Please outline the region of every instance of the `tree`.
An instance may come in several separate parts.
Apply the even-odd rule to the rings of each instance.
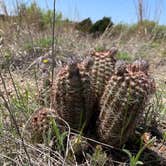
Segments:
[[[110,17],[104,17],[100,20],[96,21],[90,29],[90,33],[100,33],[100,34],[104,32],[106,28],[108,28],[112,26],[113,24],[113,22],[112,22]]]

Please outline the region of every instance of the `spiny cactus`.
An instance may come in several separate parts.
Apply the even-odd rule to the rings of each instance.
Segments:
[[[106,85],[110,77],[113,73],[115,65],[116,60],[115,59],[114,55],[116,54],[117,50],[117,49],[113,47],[113,48],[107,51],[95,52],[91,55],[94,59],[94,64],[92,68],[91,74],[92,80],[92,85],[98,98],[100,98],[102,95]]]
[[[67,65],[63,68],[60,71],[57,76],[57,78],[53,86],[52,94],[51,98],[53,106],[58,112],[59,116],[66,120],[73,129],[80,129],[85,125],[87,124],[92,114],[93,102],[93,94],[91,86],[91,82],[86,68],[89,67],[88,62],[86,63],[79,64],[75,62],[71,62],[71,63]]]
[[[138,60],[129,65],[123,61],[116,61],[114,56],[117,51],[116,47],[111,49],[112,50],[94,53],[82,62],[78,64],[75,60],[62,67],[61,67],[52,85],[51,93],[50,97],[51,101],[51,108],[57,110],[57,114],[67,122],[71,128],[76,130],[87,129],[86,133],[91,133],[95,134],[96,130],[99,140],[114,146],[120,146],[125,142],[134,130],[136,124],[151,94],[155,93],[155,84],[153,79],[149,76],[148,72],[149,64],[143,60]],[[40,127],[36,130],[32,122],[33,131],[43,131]],[[93,119],[97,129],[91,127],[91,123]],[[39,118],[38,121],[45,126],[45,121]],[[42,112],[37,115],[43,115]]]
[[[44,137],[47,137],[49,128],[50,126],[51,117],[57,116],[57,114],[55,110],[47,108],[41,108],[37,110],[36,110],[31,117],[31,118],[27,123],[27,124],[24,129],[26,138],[27,140],[27,136],[33,143],[40,143],[44,142]]]
[[[89,57],[85,59],[82,63],[78,64],[80,73],[81,74],[81,78],[83,90],[82,93],[84,106],[85,116],[85,120],[87,125],[85,126],[87,126],[93,114],[94,109],[93,111],[94,102],[96,101],[96,97],[93,89],[92,86],[91,81],[92,83],[91,77],[89,71],[89,69],[90,71],[93,64],[93,62],[91,58]]]
[[[98,116],[97,129],[98,135],[100,140],[114,146],[119,146],[123,144],[127,140],[129,136],[132,132],[138,119],[140,113],[142,113],[145,105],[148,100],[150,94],[151,94],[155,91],[154,85],[154,81],[148,76],[147,71],[146,63],[142,63],[141,61],[137,61],[130,65],[125,65],[125,63],[117,64],[115,68],[115,74],[111,78],[108,83],[106,87],[103,95],[101,99],[100,104],[101,111],[99,117]],[[142,66],[139,69],[138,66]]]

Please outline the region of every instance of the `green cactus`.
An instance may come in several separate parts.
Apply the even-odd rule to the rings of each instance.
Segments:
[[[91,74],[92,80],[92,85],[95,92],[98,98],[100,99],[101,95],[102,96],[105,86],[107,83],[110,77],[113,73],[114,71],[115,62],[116,62],[114,55],[116,54],[117,50],[117,49],[113,47],[113,48],[107,51],[95,52],[90,55],[94,58],[94,64],[92,68]]]
[[[143,112],[145,105],[148,100],[150,94],[154,92],[154,81],[142,70],[144,68],[138,69],[137,63],[133,63],[133,65],[126,65],[126,67],[123,67],[124,71],[122,73],[121,68],[122,64],[115,67],[115,74],[111,78],[108,83],[106,87],[103,95],[100,101],[100,114],[98,118],[97,125],[97,129],[98,135],[100,140],[114,146],[119,146],[126,142],[128,138],[132,133],[138,119],[139,115]],[[146,68],[141,61],[141,65],[142,65]]]

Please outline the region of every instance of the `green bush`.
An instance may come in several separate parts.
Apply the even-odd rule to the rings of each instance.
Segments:
[[[163,40],[165,40],[166,38],[166,26],[164,25],[159,25],[155,27],[153,31],[154,39],[154,40],[158,40],[158,41],[162,39]]]
[[[128,34],[136,34],[138,30],[138,24],[133,24],[131,25],[130,25],[128,30]]]
[[[159,30],[157,23],[153,21],[148,20],[144,20],[144,21],[140,23],[141,22],[139,22],[135,24],[130,25],[122,24],[118,24],[113,27],[112,31],[111,31],[113,36],[116,36],[122,34],[122,39],[131,38],[129,37],[134,37],[134,36],[139,34],[140,35],[142,36],[140,37],[146,37],[146,36],[151,38],[152,36],[153,38],[154,34],[157,34],[157,36],[161,36],[165,34],[163,30],[164,28],[161,28],[162,30]]]
[[[86,18],[88,19],[85,19],[77,24],[76,27],[76,29],[85,33],[88,33],[89,32],[91,27],[92,27],[92,22],[90,18]]]
[[[21,17],[22,19],[23,22],[24,20],[27,24],[31,25],[32,24],[36,24],[34,25],[38,24],[39,25],[41,20],[42,12],[41,10],[35,2],[33,4],[32,2],[30,6],[28,6],[24,3],[22,3],[19,5],[19,9],[17,15]]]
[[[40,8],[37,4],[37,3],[34,2],[29,5],[31,6],[26,6],[26,4],[22,3],[20,4],[19,9],[17,13],[18,16],[24,19],[22,20],[25,21],[28,25],[32,25],[32,24],[36,26],[39,30],[42,30],[48,27],[49,25],[50,27],[52,22],[53,16],[53,12],[52,10],[48,10],[46,11]],[[55,17],[56,22],[62,21],[62,14],[60,13],[56,13],[56,19]]]
[[[111,18],[107,17],[103,17],[103,19],[96,21],[92,26],[89,31],[91,33],[95,33],[93,34],[97,33],[101,34],[102,33],[107,29],[105,28],[108,28],[112,26],[113,26],[113,21],[112,23]]]
[[[150,33],[150,35],[153,31],[155,27],[156,25],[157,27],[157,23],[153,21],[148,20],[144,20],[141,24],[139,21],[138,25],[138,29],[141,25],[144,30],[144,33]]]
[[[125,24],[120,23],[116,25],[112,28],[111,33],[112,36],[116,36],[122,33],[123,32],[127,31],[129,28],[129,26]]]

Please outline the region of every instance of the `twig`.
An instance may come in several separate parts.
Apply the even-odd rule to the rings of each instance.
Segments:
[[[82,138],[90,141],[96,143],[105,147],[111,149],[123,152],[122,149],[118,148],[115,147],[105,143],[98,141],[94,139],[83,136],[81,136]],[[71,135],[79,135],[77,133],[71,132]]]
[[[7,102],[10,103],[10,101],[9,101],[9,96],[7,92],[7,87],[6,87],[5,81],[4,81],[3,77],[0,71],[0,75],[2,82],[6,94]],[[1,92],[0,92],[1,93]],[[1,94],[0,94],[1,95]]]
[[[34,70],[35,82],[38,94],[40,93],[39,85],[38,85],[37,72],[35,67]]]
[[[53,7],[54,5],[53,12],[53,17],[52,30],[52,77],[51,82],[52,80],[52,84],[53,86],[54,73],[54,69],[55,61],[54,57],[55,49],[55,8],[56,0],[54,0],[54,4]]]
[[[5,158],[11,161],[17,165],[20,165],[21,166],[18,162],[11,158],[7,156],[0,153],[0,158]]]

